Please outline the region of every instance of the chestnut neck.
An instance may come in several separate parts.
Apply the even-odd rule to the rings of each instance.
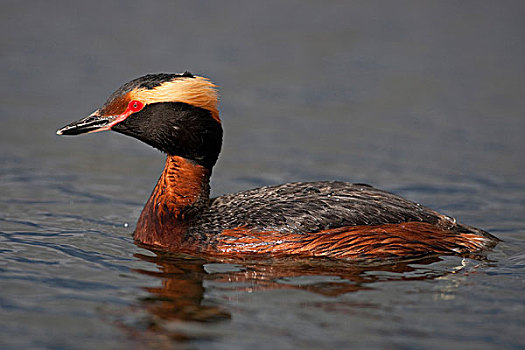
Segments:
[[[134,235],[134,239],[144,244],[176,248],[183,248],[185,244],[190,244],[189,239],[186,234],[188,228],[201,212],[208,207],[210,190],[209,181],[211,174],[211,170],[188,159],[179,156],[167,155],[164,169],[154,189],[139,218]]]

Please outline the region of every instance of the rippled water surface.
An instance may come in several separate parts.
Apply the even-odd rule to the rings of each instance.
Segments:
[[[525,163],[523,158],[525,126],[525,7],[522,2],[354,2],[346,5],[334,2],[137,2],[5,2],[1,15],[0,176],[0,348],[5,349],[38,348],[69,349],[170,348],[209,349],[333,349],[356,348],[414,349],[516,349],[525,347]],[[134,140],[111,132],[73,138],[57,137],[54,130],[93,111],[120,84],[148,72],[178,72],[186,70],[211,77],[220,85],[225,144],[212,180],[214,195],[289,181],[331,179],[368,183],[410,198],[489,232],[504,240],[482,260],[442,257],[380,265],[365,265],[321,260],[223,261],[154,252],[136,246],[131,237],[139,213],[163,167],[163,155]]]

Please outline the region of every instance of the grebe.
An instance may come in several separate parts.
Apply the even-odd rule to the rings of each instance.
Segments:
[[[454,219],[390,193],[366,185],[332,181],[290,183],[264,187],[209,199],[209,180],[222,145],[222,131],[216,86],[209,79],[186,72],[181,74],[149,74],[130,81],[114,92],[103,106],[87,117],[63,127],[56,132],[60,135],[73,135],[110,130],[134,137],[167,154],[165,167],[137,222],[134,238],[137,242],[163,250],[235,257],[254,256],[292,256],[342,258],[351,260],[405,258],[444,254],[471,255],[492,247],[498,242],[497,238],[482,230],[457,223]]]

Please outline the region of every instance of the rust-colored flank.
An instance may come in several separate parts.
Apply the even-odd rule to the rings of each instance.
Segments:
[[[351,259],[387,259],[406,256],[424,256],[430,254],[467,254],[481,251],[486,243],[484,239],[474,234],[458,233],[440,228],[428,223],[416,222],[408,222],[399,224],[389,224],[370,226],[349,226],[312,233],[303,234],[283,233],[274,231],[258,232],[241,227],[229,230],[224,230],[218,238],[218,244],[213,249],[220,253],[231,255],[264,254],[276,256],[294,255],[305,257],[325,257]]]

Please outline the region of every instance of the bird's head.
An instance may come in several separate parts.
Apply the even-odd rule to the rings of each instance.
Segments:
[[[201,165],[211,169],[216,162],[222,143],[222,129],[218,111],[218,96],[215,85],[207,79],[187,72],[180,74],[149,74],[133,80],[125,84],[113,93],[102,107],[98,109],[89,116],[65,126],[57,131],[57,135],[74,135],[111,130],[134,137],[170,155],[180,156],[196,162]]]

